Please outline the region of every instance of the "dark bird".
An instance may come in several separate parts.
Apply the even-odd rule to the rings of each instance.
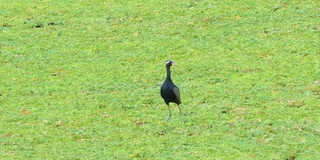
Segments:
[[[184,124],[183,115],[179,105],[181,104],[180,94],[179,89],[172,81],[171,77],[170,68],[174,63],[173,61],[169,60],[168,60],[166,64],[167,73],[166,78],[164,82],[161,87],[160,94],[161,92],[161,96],[164,100],[164,101],[167,105],[169,110],[169,114],[166,120],[167,121],[168,121],[172,114],[169,106],[169,102],[172,102],[177,104],[179,108],[181,119],[183,124]]]

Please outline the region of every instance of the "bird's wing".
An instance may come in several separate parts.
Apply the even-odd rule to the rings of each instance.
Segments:
[[[179,102],[181,102],[180,95],[179,88],[175,86],[173,89],[173,91],[175,95]]]

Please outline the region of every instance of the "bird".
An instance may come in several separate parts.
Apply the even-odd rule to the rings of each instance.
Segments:
[[[183,115],[183,114],[179,105],[181,104],[180,92],[178,87],[174,84],[171,78],[171,74],[170,67],[174,64],[175,64],[172,60],[168,60],[166,63],[166,68],[167,72],[165,81],[164,82],[161,87],[160,92],[161,96],[166,104],[167,104],[169,112],[169,114],[165,121],[167,122],[170,118],[172,114],[171,110],[169,106],[169,102],[172,102],[177,104],[180,112],[180,115],[182,123],[184,124]]]

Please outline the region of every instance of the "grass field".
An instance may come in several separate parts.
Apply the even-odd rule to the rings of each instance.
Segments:
[[[18,1],[0,0],[0,138],[0,159],[133,159],[284,159],[315,159],[320,156],[320,48],[319,33],[320,5],[315,1],[286,0],[282,1],[215,1],[187,0],[177,1],[161,0],[139,1],[109,0],[78,1],[74,0],[61,1],[53,0]],[[172,67],[172,79],[180,89],[182,102],[181,107],[185,115],[185,127],[181,124],[178,108],[172,103],[173,115],[168,123],[164,122],[169,111],[159,94],[160,86],[165,78],[165,63],[169,58],[179,64]]]

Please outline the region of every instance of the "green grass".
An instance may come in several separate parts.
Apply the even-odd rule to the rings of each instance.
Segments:
[[[49,1],[16,1],[0,0],[0,120],[0,157],[7,159],[23,159],[28,158],[45,159],[209,159],[315,159],[320,156],[319,136],[320,132],[320,97],[319,4],[314,1],[211,1],[170,1],[166,0],[136,1]],[[160,96],[159,89],[165,77],[165,63],[168,58],[178,63],[172,70],[172,79],[180,88],[182,100],[181,108],[185,115],[186,127],[181,124],[178,108],[172,104],[173,114],[168,124],[164,121],[168,113],[167,108]]]

